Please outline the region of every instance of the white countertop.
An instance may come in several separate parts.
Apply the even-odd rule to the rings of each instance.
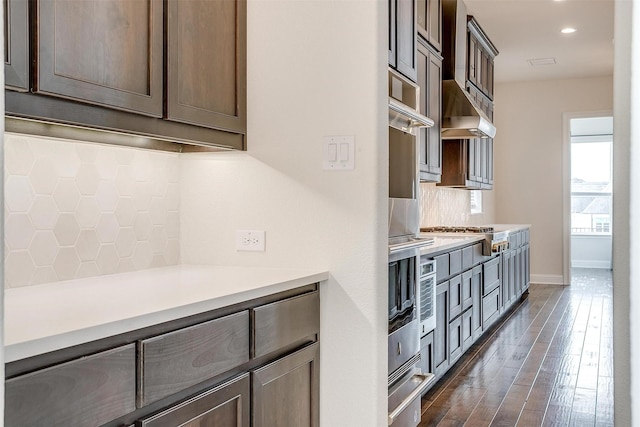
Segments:
[[[431,245],[423,247],[420,250],[421,255],[426,255],[455,248],[460,246],[464,246],[484,240],[484,236],[480,235],[456,233],[420,233],[420,237],[429,237],[434,239],[434,243]]]
[[[119,334],[238,303],[329,279],[328,271],[296,269],[180,265],[41,285],[5,290],[5,363]]]

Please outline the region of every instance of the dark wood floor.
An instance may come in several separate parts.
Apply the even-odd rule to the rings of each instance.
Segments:
[[[613,426],[612,278],[610,270],[574,269],[572,273],[572,286],[530,285],[530,295],[480,339],[422,399],[422,426]]]

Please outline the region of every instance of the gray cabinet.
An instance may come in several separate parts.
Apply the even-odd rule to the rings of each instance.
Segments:
[[[448,299],[449,293],[449,282],[444,282],[436,286],[436,327],[434,331],[434,343],[433,358],[434,372],[437,378],[441,376],[449,369],[449,303]]]
[[[472,269],[471,282],[471,290],[472,302],[471,311],[472,309],[471,318],[471,331],[474,342],[482,333],[482,284],[483,280],[482,273],[482,265],[477,265]]]
[[[418,0],[417,5],[417,16],[418,34],[437,51],[441,52],[442,34],[442,0]]]
[[[166,119],[243,133],[246,127],[246,4],[245,0],[229,1],[191,0],[168,0],[166,4],[167,10],[167,27],[166,31],[167,45],[167,98]]]
[[[420,88],[420,101],[419,106],[420,112],[434,120],[434,127],[419,130],[418,140],[420,155],[419,159],[420,175],[420,180],[426,182],[439,182],[442,171],[441,113],[442,95],[442,57],[426,44],[419,41],[417,55],[417,82]]]
[[[162,117],[163,103],[163,4],[160,0],[142,0],[133,2],[124,0],[92,1],[41,0],[37,1],[37,19],[35,61],[37,69],[33,90],[37,93],[51,95],[158,117]]]
[[[252,427],[317,427],[319,423],[318,389],[319,373],[319,347],[317,343],[311,345],[252,372]]]
[[[412,81],[416,81],[417,77],[417,53],[416,0],[391,0],[389,3],[389,17],[390,21],[389,26],[389,64],[399,72]]]
[[[88,356],[10,379],[5,382],[5,426],[75,426],[100,425],[134,410],[136,389],[135,378],[136,367],[135,344],[125,346]]]
[[[250,421],[250,385],[249,374],[244,374],[238,378],[207,391],[148,418],[140,420],[138,426],[143,427],[155,427],[178,426],[190,427],[209,426],[240,427],[250,427]]]
[[[29,54],[28,11],[28,4],[27,0],[3,0],[4,15],[5,19],[4,32],[4,42],[5,40],[4,60],[5,86],[9,89],[20,91],[27,91],[29,88]]]

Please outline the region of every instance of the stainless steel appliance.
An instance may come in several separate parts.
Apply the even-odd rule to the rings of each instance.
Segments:
[[[389,255],[388,286],[388,377],[389,395],[388,406],[389,414],[388,424],[397,427],[415,427],[420,421],[420,399],[423,392],[435,376],[431,373],[422,373],[416,364],[420,361],[420,347],[419,282],[421,277],[420,248],[410,245],[406,248],[396,247],[391,250]]]
[[[483,255],[487,256],[505,251],[509,249],[509,231],[498,231],[492,226],[433,226],[431,227],[420,228],[422,232],[443,233],[454,233],[479,234],[484,236],[483,245]]]
[[[436,302],[436,261],[425,256],[421,256],[420,263],[419,294],[419,320],[420,324],[419,328],[421,337],[435,329],[436,325],[436,318],[435,314]]]
[[[467,41],[468,37],[467,28],[467,11],[466,6],[462,0],[442,0],[442,9],[443,30],[443,78],[442,87],[443,91],[442,112],[442,139],[494,138],[496,129],[491,120],[475,103],[466,90],[466,65],[468,57]],[[487,47],[497,55],[498,51],[492,45]]]
[[[419,186],[419,149],[417,140],[418,129],[434,126],[433,120],[419,113],[419,87],[414,83],[390,68],[388,74],[389,98],[389,237],[408,236],[416,236],[419,231],[420,210],[418,202]]]

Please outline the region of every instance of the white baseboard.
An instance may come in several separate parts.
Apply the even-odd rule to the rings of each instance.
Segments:
[[[560,285],[564,285],[563,276],[561,275],[557,275],[531,274],[530,279],[531,284],[547,284]]]
[[[611,262],[607,260],[602,260],[598,261],[594,260],[571,260],[571,268],[586,268],[607,269],[611,269]]]

